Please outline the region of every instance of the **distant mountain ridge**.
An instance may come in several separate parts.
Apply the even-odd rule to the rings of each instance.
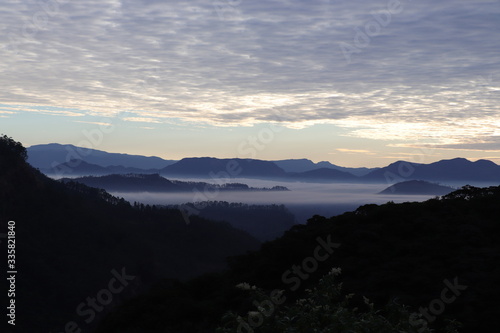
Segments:
[[[110,191],[143,192],[190,192],[195,190],[202,191],[288,191],[288,188],[281,186],[275,186],[271,188],[259,188],[251,187],[245,184],[239,183],[211,184],[203,182],[181,181],[167,179],[157,174],[146,175],[144,174],[128,174],[124,175],[112,174],[113,175],[91,176],[76,178],[64,178],[60,181],[64,183],[77,182],[92,187],[101,188]]]
[[[221,159],[209,157],[200,157],[198,158],[185,158],[177,162],[162,169],[161,174],[165,175],[200,176],[213,178],[219,174],[224,176],[239,177],[254,177],[273,178],[286,177],[287,173],[281,168],[272,162],[268,161],[252,159]]]
[[[83,160],[74,159],[68,162],[57,164],[50,168],[41,170],[46,174],[53,177],[58,178],[72,176],[98,176],[114,174],[130,174],[134,173],[141,174],[155,174],[159,173],[160,169],[143,169],[131,167],[125,167],[120,165],[116,166],[116,165],[105,167],[99,165],[88,163]]]
[[[368,168],[364,167],[356,168],[343,167],[335,165],[327,161],[323,161],[315,163],[308,159],[287,159],[285,160],[272,161],[277,165],[283,169],[287,172],[296,172],[298,173],[311,171],[323,168],[333,169],[341,171],[348,172],[356,176],[363,176],[374,170],[379,168]]]
[[[411,195],[445,195],[454,191],[454,188],[424,181],[418,180],[407,181],[398,183],[393,185],[378,193],[378,194]]]
[[[360,178],[365,181],[378,182],[386,182],[390,183],[399,182],[406,180],[417,179],[431,181],[491,181],[500,183],[500,166],[488,160],[480,160],[472,162],[464,158],[453,158],[455,159],[443,160],[428,164],[422,164],[403,161],[398,161],[387,166],[373,171],[366,175]]]
[[[477,182],[486,182],[500,184],[500,166],[488,160],[480,160],[473,162],[463,158],[457,158],[426,164],[403,161],[398,161],[381,168],[350,168],[340,167],[327,162],[321,162],[315,163],[307,159],[298,159],[271,161],[252,159],[224,159],[209,157],[196,157],[184,158],[180,161],[166,160],[156,157],[149,157],[134,155],[107,153],[102,151],[77,147],[70,145],[48,144],[50,145],[38,145],[28,148],[28,162],[46,174],[57,175],[61,177],[95,175],[139,173],[146,174],[153,174],[157,173],[169,177],[195,177],[213,179],[246,178],[269,179],[289,181],[318,182],[386,183],[391,184],[416,179],[428,181]]]
[[[143,169],[160,169],[177,161],[173,160],[167,160],[153,156],[150,157],[138,155],[133,155],[117,153],[113,153],[66,144],[51,143],[49,144],[34,145],[27,148],[28,156],[28,163],[37,168],[42,169],[48,169],[57,164],[67,163],[73,160],[82,160],[90,164],[94,164],[102,167],[119,166]]]

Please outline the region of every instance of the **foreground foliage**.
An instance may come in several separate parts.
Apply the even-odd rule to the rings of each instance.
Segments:
[[[328,274],[321,278],[316,286],[305,291],[305,296],[288,305],[280,306],[270,301],[264,290],[255,287],[247,288],[256,302],[265,305],[258,307],[244,318],[233,312],[226,313],[223,318],[223,325],[216,330],[217,333],[253,332],[272,333],[314,333],[359,333],[379,332],[390,333],[428,333],[432,332],[427,323],[419,314],[410,312],[408,308],[393,302],[378,310],[368,298],[363,297],[363,303],[360,308],[351,305],[351,300],[355,297],[354,293],[345,295],[342,291],[342,283],[336,282],[336,276],[340,274],[340,269],[334,268]],[[458,322],[450,321],[443,332],[450,333],[457,333],[460,326]]]

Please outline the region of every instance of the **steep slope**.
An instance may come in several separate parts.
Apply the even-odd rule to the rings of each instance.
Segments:
[[[100,190],[76,183],[65,184],[49,179],[26,163],[22,157],[9,155],[2,150],[7,144],[4,138],[0,143],[0,209],[1,233],[6,233],[6,221],[16,221],[16,261],[18,265],[16,300],[18,304],[16,328],[20,332],[64,331],[67,323],[73,321],[84,331],[88,332],[101,316],[116,304],[141,290],[145,290],[161,277],[184,278],[193,277],[201,273],[225,269],[227,256],[257,248],[259,242],[244,232],[234,229],[227,224],[213,222],[193,215],[187,224],[180,211],[140,205],[133,207],[127,202]],[[113,292],[112,299],[104,298],[99,311],[94,311],[95,318],[77,311],[79,304],[107,288],[115,275],[136,277],[120,292]],[[4,285],[6,280],[2,279],[2,290],[6,290]],[[1,306],[7,306],[3,297]]]
[[[208,202],[198,202],[197,204],[191,203],[184,204],[179,208],[187,209],[188,212],[193,212],[200,216],[217,221],[225,221],[229,223],[234,227],[245,231],[261,241],[266,241],[273,240],[282,235],[287,230],[297,223],[294,215],[283,205],[270,204],[268,205],[250,205],[242,203],[232,203],[220,201],[210,201]]]

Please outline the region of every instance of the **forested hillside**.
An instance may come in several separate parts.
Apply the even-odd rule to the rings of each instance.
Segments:
[[[89,332],[102,316],[114,306],[126,298],[148,290],[149,286],[160,278],[171,278],[186,279],[203,273],[223,270],[226,266],[226,256],[242,254],[251,249],[257,249],[259,242],[245,232],[234,229],[228,224],[215,222],[194,216],[190,218],[189,225],[178,210],[143,205],[134,207],[124,200],[113,196],[104,191],[73,182],[65,184],[49,179],[26,163],[26,151],[22,145],[3,135],[0,139],[0,209],[1,233],[6,233],[8,220],[15,221],[17,278],[16,285],[17,319],[16,326],[17,332],[65,332],[65,325],[72,322],[85,332]],[[113,294],[110,300],[98,292],[114,286],[112,290],[121,289],[111,283],[118,276],[124,281],[123,290]],[[103,303],[97,303],[93,317],[87,300],[98,295]],[[6,280],[2,278],[2,290],[7,290],[4,284]],[[6,297],[2,297],[2,306],[6,305]],[[2,253],[8,253],[2,242]]]
[[[229,223],[234,227],[246,231],[251,235],[262,241],[266,241],[273,240],[283,234],[287,230],[297,223],[294,215],[283,205],[269,204],[271,205],[252,205],[241,203],[231,203],[223,201],[208,201],[204,202],[189,203],[181,205],[173,205],[172,208],[179,208],[185,210],[187,214],[193,214],[213,220],[218,221],[225,221]]]
[[[296,225],[278,239],[264,244],[260,250],[248,255],[231,258],[230,263],[231,269],[224,275],[210,275],[185,283],[168,281],[146,294],[131,301],[106,318],[98,332],[119,332],[126,327],[129,332],[160,332],[163,328],[169,332],[213,332],[217,326],[220,332],[314,332],[318,329],[328,327],[324,332],[422,332],[423,324],[409,314],[415,312],[423,314],[419,319],[438,332],[455,332],[444,328],[450,320],[458,320],[464,325],[460,332],[497,332],[500,268],[500,187],[478,188],[467,186],[441,198],[432,199],[422,203],[365,205],[352,212],[329,218],[314,215],[306,225]],[[343,273],[335,279],[343,284],[341,291],[328,275],[333,267],[340,267]],[[281,305],[282,298],[276,298],[276,290],[283,290],[287,301]],[[350,293],[355,293],[349,305],[343,303]],[[264,301],[273,300],[272,307]],[[248,291],[237,289],[238,284]],[[370,312],[371,302],[375,312]],[[355,306],[360,312],[352,312]]]

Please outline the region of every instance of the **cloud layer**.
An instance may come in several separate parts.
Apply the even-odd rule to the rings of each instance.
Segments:
[[[329,123],[348,128],[347,135],[369,139],[390,139],[448,147],[460,145],[476,149],[499,150],[500,42],[500,1],[475,1],[385,0],[381,1],[287,0],[198,0],[179,2],[124,0],[91,0],[87,1],[49,0],[39,2],[6,0],[0,11],[1,99],[5,104],[0,111],[2,118],[16,112],[37,112],[71,116],[92,115],[113,117],[126,113],[125,121],[156,124],[173,118],[222,126],[249,126],[257,123],[278,122],[293,128],[301,128],[319,123]]]

